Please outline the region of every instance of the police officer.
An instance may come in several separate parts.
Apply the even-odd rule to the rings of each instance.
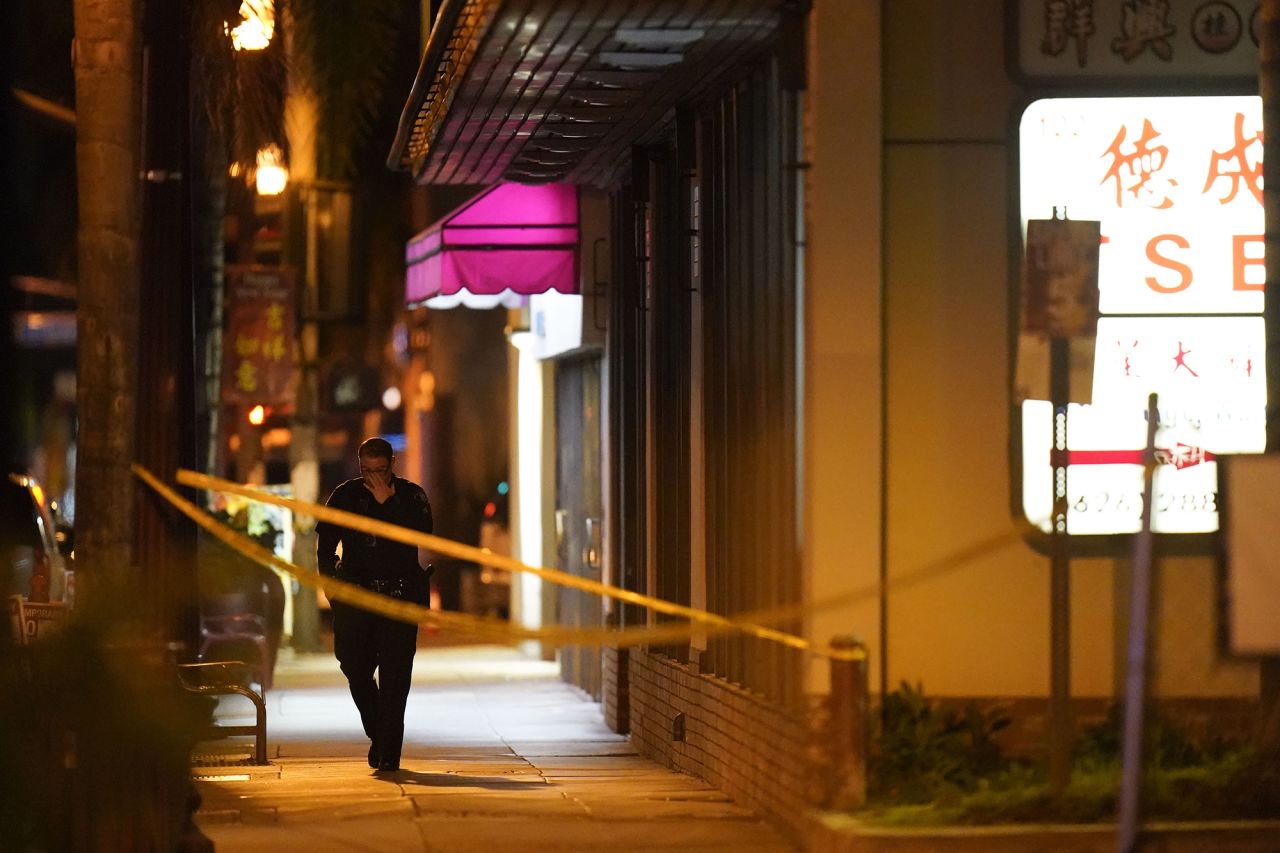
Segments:
[[[417,626],[337,602],[333,603],[335,653],[370,741],[368,764],[380,771],[398,771],[403,738],[405,709],[411,682],[412,663],[416,650]],[[391,597],[426,604],[428,600],[429,574],[421,568],[416,547],[321,521],[317,526],[318,542],[317,564],[320,572]],[[326,506],[427,533],[432,532],[432,515],[427,496],[420,486],[393,474],[393,449],[386,440],[374,437],[363,442],[357,450],[361,476],[342,483],[332,493]],[[341,542],[342,558],[336,556]]]

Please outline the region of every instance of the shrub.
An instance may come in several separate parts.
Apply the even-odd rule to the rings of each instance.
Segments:
[[[873,717],[873,743],[868,770],[869,789],[873,798],[909,803],[923,803],[975,790],[981,779],[1006,768],[1008,764],[994,736],[1011,721],[1001,709],[982,710],[972,701],[963,710],[943,709],[925,696],[921,686],[902,682],[899,689],[885,696],[878,717]]]

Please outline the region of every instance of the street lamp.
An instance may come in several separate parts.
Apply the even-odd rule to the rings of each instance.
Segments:
[[[288,172],[284,162],[284,155],[280,148],[273,144],[258,151],[256,157],[256,188],[259,195],[272,196],[281,194],[284,190],[288,180]]]
[[[275,20],[273,0],[243,0],[239,8],[241,22],[233,28],[229,23],[224,23],[224,30],[231,38],[235,50],[264,50],[269,44],[274,34]]]

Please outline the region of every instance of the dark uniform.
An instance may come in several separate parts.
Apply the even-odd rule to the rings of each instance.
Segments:
[[[333,602],[335,653],[361,717],[364,730],[371,741],[369,764],[384,769],[398,769],[403,739],[404,716],[416,647],[417,625],[387,618],[340,602]],[[317,564],[320,572],[389,596],[427,604],[429,584],[427,574],[419,564],[416,547],[321,521],[317,526],[318,542]],[[416,484],[392,475],[393,495],[380,505],[360,477],[344,482],[333,491],[326,506],[427,533],[432,533],[432,514],[425,491]],[[338,561],[335,550],[341,541],[343,557]]]

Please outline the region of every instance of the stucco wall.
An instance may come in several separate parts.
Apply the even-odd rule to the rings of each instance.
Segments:
[[[1048,683],[1049,633],[1048,561],[1018,539],[1012,523],[1008,464],[1009,232],[1015,113],[1038,92],[1018,89],[1005,70],[1002,0],[945,4],[922,0],[896,0],[885,4],[884,138],[887,467],[887,559],[891,581],[888,614],[888,672],[891,686],[902,680],[922,682],[927,692],[945,695],[1045,695]],[[1257,690],[1254,666],[1220,660],[1215,647],[1213,565],[1205,558],[1183,558],[1162,564],[1161,604],[1157,612],[1156,690],[1163,695],[1246,694]],[[1123,648],[1126,574],[1111,560],[1076,560],[1072,570],[1072,675],[1076,695],[1105,696],[1123,676],[1116,663]]]

